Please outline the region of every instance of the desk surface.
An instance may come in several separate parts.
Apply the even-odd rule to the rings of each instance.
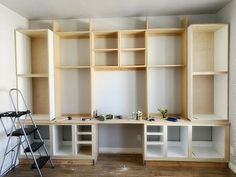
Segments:
[[[68,120],[68,118],[66,117],[59,117],[53,120],[41,119],[38,119],[40,118],[34,119],[37,125],[65,125],[84,124],[134,124],[153,125],[160,125],[179,126],[196,125],[207,126],[212,125],[210,126],[219,125],[228,125],[230,124],[226,121],[218,121],[213,123],[209,121],[208,122],[206,121],[191,121],[187,119],[180,119],[176,122],[167,121],[167,120],[159,118],[155,118],[155,121],[140,120],[136,120],[127,118],[119,119],[114,119],[102,121],[96,120],[95,118],[91,118],[91,120],[87,120],[83,121],[82,118],[78,117],[72,117],[72,120]],[[26,124],[31,124],[30,118],[25,120],[21,120]]]

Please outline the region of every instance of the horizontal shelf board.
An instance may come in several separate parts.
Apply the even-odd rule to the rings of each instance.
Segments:
[[[119,50],[126,52],[124,51],[131,51],[129,52],[136,51],[145,51],[147,49],[145,48],[123,48]]]
[[[162,132],[147,132],[146,135],[162,135],[163,137],[164,133]]]
[[[97,39],[95,38],[115,38],[113,37],[117,38],[118,36],[118,31],[95,31],[93,32],[94,36],[95,40]]]
[[[134,65],[130,66],[132,65],[128,66],[130,65],[126,66],[94,66],[94,69],[99,71],[99,70],[103,71],[101,70],[107,70],[107,71],[111,70],[109,71],[116,70],[140,70],[138,69],[142,70],[146,68],[146,66],[144,65],[140,65],[132,66]]]
[[[151,141],[148,142],[147,140],[146,144],[149,145],[164,145],[164,142],[149,142]]]
[[[56,32],[56,34],[62,38],[70,38],[68,39],[73,38],[71,39],[76,38],[89,38],[89,36],[90,32],[88,31],[73,31],[71,32]]]
[[[120,68],[146,68],[146,65],[121,65]]]
[[[18,77],[26,77],[31,78],[35,77],[38,78],[36,77],[40,78],[44,77],[48,77],[48,74],[17,74]]]
[[[145,35],[145,31],[147,30],[143,29],[138,29],[136,30],[121,30],[119,31],[121,35],[126,35],[124,36],[131,35]]]
[[[221,24],[217,23],[219,24],[198,24],[190,25],[190,29],[191,29],[195,32],[214,32],[227,25],[229,24]]]
[[[192,75],[196,76],[200,75],[198,76],[204,75],[202,76],[207,75],[215,75],[228,74],[228,71],[222,71],[218,72],[193,72]]]
[[[18,30],[16,31],[26,35],[30,37],[47,37],[48,31],[47,29],[21,29],[23,30]]]
[[[59,146],[57,151],[54,153],[57,155],[72,155],[73,153],[72,149],[72,145],[62,145],[60,146]]]
[[[112,48],[114,49],[94,49],[94,52],[117,52],[119,50],[116,48]]]
[[[192,157],[195,158],[215,158],[213,159],[218,158],[224,158],[224,156],[218,152],[215,148],[216,147],[207,147],[193,146],[192,149]]]
[[[179,67],[183,67],[186,65],[148,65],[149,68],[166,68]]]
[[[92,132],[77,132],[77,135],[92,135]]]
[[[179,158],[183,158],[188,156],[188,153],[185,153],[183,149],[183,147],[179,146],[168,146],[167,155],[168,157]]]
[[[224,120],[224,121],[228,119],[227,116],[227,115],[224,117],[219,115],[213,114],[195,114],[191,117],[193,117],[193,119],[200,120],[210,120],[208,121],[213,120]]]
[[[59,65],[61,66],[57,66],[57,68],[64,69],[89,69],[90,67],[91,66],[86,66],[72,65]]]
[[[185,30],[185,28],[157,28],[153,29],[148,29],[147,32],[149,34],[155,34],[170,35],[177,35],[182,34]]]
[[[92,141],[77,141],[77,144],[92,144]]]

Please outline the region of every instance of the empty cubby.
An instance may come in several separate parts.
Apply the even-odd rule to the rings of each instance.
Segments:
[[[188,157],[188,149],[189,145],[188,134],[188,126],[168,126],[167,131],[168,138],[167,139],[167,157],[174,158],[184,158]]]
[[[202,158],[211,159],[224,158],[225,156],[225,127],[223,126],[193,126],[192,129],[192,158],[200,159]]]
[[[56,125],[58,126],[54,126],[54,145],[55,149],[54,150],[55,155],[71,155],[73,154],[73,150],[72,145],[73,147],[72,138],[72,126],[70,125]]]

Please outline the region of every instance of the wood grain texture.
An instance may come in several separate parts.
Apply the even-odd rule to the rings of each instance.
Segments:
[[[63,165],[59,165],[57,163],[54,169],[52,169],[48,166],[42,169],[44,177],[53,177],[51,176],[60,177],[114,177],[150,177],[162,177],[166,176],[171,177],[236,177],[236,175],[226,167],[224,163],[216,166],[211,166],[205,163],[204,162],[205,168],[200,168],[197,166],[192,167],[188,165],[190,163],[187,163],[188,167],[186,167],[179,165],[173,167],[168,165],[168,164],[164,167],[149,166],[149,165],[143,167],[141,155],[100,155],[97,162],[96,166],[84,166],[71,164]],[[37,177],[36,171],[31,170],[28,166],[23,165],[17,167],[15,172],[10,172],[6,177]],[[121,168],[125,166],[127,168]],[[163,164],[163,162],[160,163]]]

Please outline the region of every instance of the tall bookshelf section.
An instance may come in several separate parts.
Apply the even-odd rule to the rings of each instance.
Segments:
[[[74,20],[68,21],[60,20],[54,22],[54,34],[55,50],[56,58],[55,56],[56,68],[56,92],[57,116],[76,116],[87,117],[91,116],[91,77],[90,46],[90,42],[89,21],[85,20]]]
[[[169,28],[167,29],[153,29],[148,31],[147,40],[148,52],[147,56],[148,60],[147,69],[147,76],[148,98],[148,111],[150,116],[157,116],[157,109],[162,107],[168,109],[168,114],[173,115],[181,116],[186,118],[186,67],[186,33],[184,28]]]
[[[188,30],[189,50],[189,67],[188,82],[189,84],[188,89],[189,107],[188,111],[189,117],[193,120],[206,120],[210,121],[215,120],[228,120],[228,25],[224,24],[215,24],[209,25],[191,25]]]
[[[53,41],[53,35],[52,31],[48,30],[18,30],[15,32],[16,40],[16,48],[17,82],[17,87],[22,91],[28,106],[35,118],[43,119],[47,119],[49,120],[55,118],[54,85],[54,64]],[[18,100],[18,110],[26,110],[25,106],[22,104],[24,100]]]

